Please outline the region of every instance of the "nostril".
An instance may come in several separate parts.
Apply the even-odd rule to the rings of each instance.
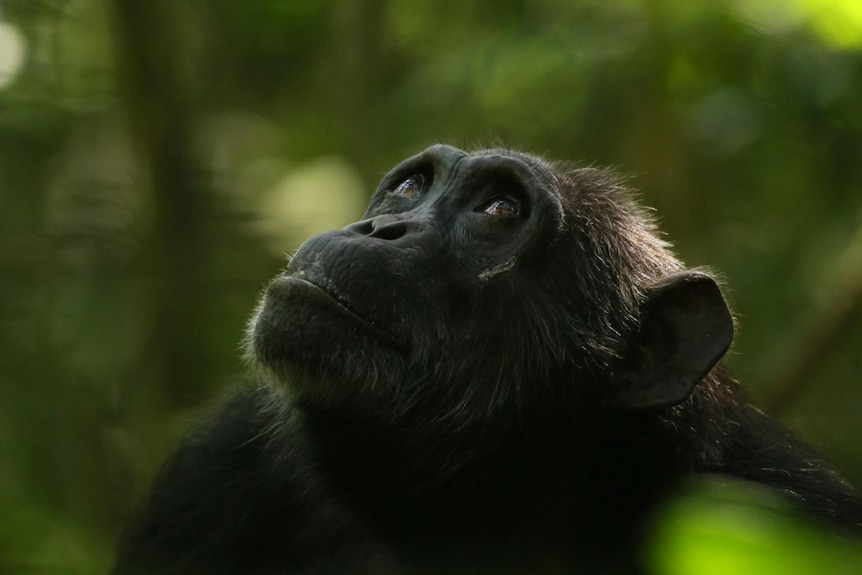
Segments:
[[[366,219],[350,224],[343,229],[346,231],[351,232],[360,235],[366,236],[371,235],[374,230],[373,223],[373,219]]]
[[[389,241],[398,239],[406,235],[408,231],[409,225],[407,221],[394,218],[389,215],[383,215],[363,220],[350,224],[343,229],[346,231],[355,234]]]
[[[401,221],[392,221],[384,222],[377,220],[372,220],[371,226],[372,230],[368,236],[384,240],[396,240],[407,234],[407,226],[405,222]]]

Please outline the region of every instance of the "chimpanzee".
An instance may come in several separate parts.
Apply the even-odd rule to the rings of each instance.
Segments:
[[[361,221],[308,239],[266,289],[248,329],[248,353],[260,372],[261,385],[240,391],[215,418],[192,434],[163,468],[140,514],[124,533],[115,574],[448,573],[626,573],[636,571],[638,536],[645,519],[672,484],[699,473],[723,474],[771,486],[812,515],[840,530],[862,526],[862,504],[857,493],[818,460],[817,456],[744,400],[719,362],[731,344],[734,321],[716,282],[707,271],[685,269],[657,233],[652,219],[615,175],[595,168],[579,168],[500,148],[468,152],[438,144],[404,161],[385,176]]]

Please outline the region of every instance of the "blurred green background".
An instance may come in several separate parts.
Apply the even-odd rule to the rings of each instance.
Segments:
[[[658,212],[664,229],[688,265],[708,265],[721,272],[741,326],[728,362],[754,400],[815,444],[850,479],[862,485],[862,4],[857,0],[185,0],[0,0],[0,573],[98,573],[108,569],[114,538],[167,452],[208,405],[246,375],[240,350],[244,325],[262,287],[306,236],[356,220],[379,177],[403,158],[437,141],[468,147],[503,144],[557,158],[618,167]],[[825,538],[761,505],[746,505],[747,487],[724,496],[709,485],[663,512],[649,556],[656,573],[745,573],[862,572],[860,548]]]

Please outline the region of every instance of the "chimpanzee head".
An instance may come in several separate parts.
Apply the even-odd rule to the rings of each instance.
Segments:
[[[324,409],[361,409],[383,418],[409,417],[419,411],[429,418],[470,418],[519,417],[526,410],[649,409],[682,403],[727,350],[732,338],[732,319],[717,285],[705,272],[685,271],[656,233],[652,220],[613,174],[592,168],[579,169],[508,150],[492,149],[470,153],[438,144],[403,162],[384,177],[363,218],[341,230],[324,233],[307,240],[266,290],[250,328],[250,350],[257,362],[272,372],[293,399]]]

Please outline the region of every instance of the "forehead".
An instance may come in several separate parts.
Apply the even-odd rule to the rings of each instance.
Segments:
[[[468,152],[448,145],[439,144],[430,147],[398,164],[382,179],[378,191],[388,189],[402,181],[406,177],[418,173],[431,177],[436,183],[449,182],[455,179],[471,180],[475,178],[502,176],[516,178],[527,188],[544,188],[556,195],[560,190],[558,178],[552,165],[535,156],[507,149],[482,149]]]

